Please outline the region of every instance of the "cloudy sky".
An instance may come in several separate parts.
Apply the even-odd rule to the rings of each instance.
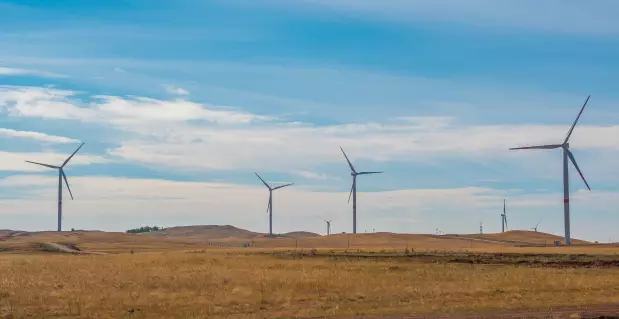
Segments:
[[[266,210],[268,192],[252,172],[259,172],[272,184],[295,182],[295,186],[279,190],[274,195],[274,232],[301,230],[325,232],[324,218],[333,220],[333,232],[351,231],[352,207],[347,202],[351,179],[339,146],[344,148],[358,170],[382,170],[386,173],[358,178],[358,230],[433,233],[438,228],[451,233],[477,233],[481,220],[487,233],[499,231],[503,200],[507,199],[509,226],[513,229],[529,229],[542,220],[538,230],[563,235],[562,155],[559,150],[509,152],[508,147],[545,143],[561,143],[589,93],[591,98],[571,139],[572,150],[592,189],[589,193],[574,168],[570,167],[573,237],[592,240],[619,241],[615,229],[619,221],[619,94],[615,87],[619,80],[619,4],[614,1],[452,0],[278,0],[180,1],[113,0],[96,2],[71,0],[60,3],[39,1],[0,1],[0,229],[53,230],[56,226],[56,172],[23,162],[29,160],[58,165],[82,142],[87,143],[66,168],[75,201],[65,201],[64,228],[122,231],[142,225],[230,224],[262,232],[269,230]]]

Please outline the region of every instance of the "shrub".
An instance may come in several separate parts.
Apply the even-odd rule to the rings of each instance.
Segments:
[[[140,233],[156,231],[160,231],[165,230],[165,228],[156,226],[144,226],[139,228],[131,229],[127,230],[126,233],[131,233],[135,234],[136,233]]]

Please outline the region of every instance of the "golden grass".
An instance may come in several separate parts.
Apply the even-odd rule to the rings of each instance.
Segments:
[[[372,234],[340,234],[325,236],[294,239],[295,238],[257,238],[253,240],[230,238],[216,240],[212,242],[237,243],[253,243],[254,247],[238,249],[240,251],[255,250],[310,249],[342,251],[395,251],[402,252],[406,249],[422,252],[435,251],[468,252],[554,253],[561,254],[619,254],[619,245],[615,244],[583,245],[578,245],[555,247],[551,246],[545,247],[516,247],[510,243],[489,242],[418,234],[406,234],[374,233]],[[208,241],[189,237],[146,236],[120,233],[88,232],[42,232],[21,236],[6,238],[0,237],[0,252],[4,250],[11,253],[37,253],[36,244],[50,242],[76,244],[79,248],[92,251],[112,253],[173,251],[208,248]],[[498,237],[508,240],[520,239],[530,235],[532,241],[553,236],[548,234],[529,232],[511,232],[503,234],[481,236]]]
[[[496,309],[523,309],[619,302],[619,269],[594,270],[576,269],[565,270],[499,266],[480,266],[445,264],[421,264],[398,261],[335,261],[324,259],[280,259],[270,256],[235,253],[218,250],[207,250],[203,252],[182,252],[105,255],[4,255],[0,256],[0,316],[19,318],[121,318],[264,318],[318,316],[336,316],[366,314],[475,312]]]
[[[97,232],[42,232],[40,233],[30,233],[26,235],[7,238],[6,236],[0,243],[0,252],[4,249],[12,253],[28,253],[37,252],[35,246],[40,243],[51,242],[76,244],[80,249],[111,253],[138,252],[148,252],[172,250],[181,250],[192,249],[206,246],[201,243],[190,242],[181,238],[153,237],[121,233]]]
[[[562,243],[564,242],[564,238],[560,236],[539,232],[518,230],[514,230],[501,233],[480,234],[462,235],[466,237],[485,239],[501,240],[530,243],[543,244],[553,245],[553,243],[556,239]],[[572,238],[572,244],[592,244],[589,242]]]

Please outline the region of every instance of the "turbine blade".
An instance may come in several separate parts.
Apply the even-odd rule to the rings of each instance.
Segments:
[[[62,167],[64,167],[71,159],[81,148],[85,143],[83,143],[69,156],[61,166]]]
[[[24,161],[26,162],[34,164],[43,166],[54,169],[59,169],[59,167],[47,164],[45,164],[37,162],[29,161]]]
[[[356,174],[361,175],[377,174],[383,173],[385,172],[380,171],[376,171],[378,172],[360,172]]]
[[[263,183],[268,189],[272,189],[271,188],[256,172],[255,174]]]
[[[562,147],[562,145],[555,144],[553,145],[547,145],[535,146],[521,147],[511,148],[508,150],[516,150],[535,149],[554,149]]]
[[[580,175],[580,176],[589,190],[591,190],[591,189],[588,184],[581,171],[573,155],[569,149],[565,149],[565,152],[566,150],[568,156],[575,167]]]
[[[61,174],[64,180],[71,197],[72,201],[74,199],[72,193],[66,176],[63,170],[61,168]]]
[[[347,161],[349,165],[352,172],[355,173],[356,173],[356,171],[353,166],[349,159],[348,158],[342,147],[340,145],[341,150]]]
[[[568,132],[567,136],[564,142],[565,143],[567,143],[572,134],[575,127],[588,102],[590,95],[589,95],[583,105],[576,119]]]
[[[352,195],[354,184],[353,182],[353,186],[352,184],[351,189],[349,195],[348,203],[350,203],[350,200]]]
[[[283,185],[273,188],[273,190],[274,190],[282,188],[293,185],[295,183],[291,183]]]

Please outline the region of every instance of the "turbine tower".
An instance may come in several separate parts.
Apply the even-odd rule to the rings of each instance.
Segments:
[[[269,235],[273,237],[272,226],[272,192],[275,190],[283,188],[294,184],[292,183],[279,186],[273,188],[268,184],[256,173],[255,174],[269,190],[269,199],[267,209],[268,214],[269,212]]]
[[[333,220],[328,220],[324,219],[322,220],[326,222],[327,230],[327,235],[330,235],[331,225],[331,221]]]
[[[57,231],[60,232],[62,231],[62,184],[63,178],[66,185],[72,200],[73,200],[73,196],[67,180],[66,174],[64,172],[64,168],[74,155],[80,150],[84,143],[82,143],[64,162],[61,166],[56,166],[37,162],[29,161],[25,161],[32,164],[39,165],[58,170],[58,212]]]
[[[535,146],[512,148],[509,150],[538,149],[553,149],[562,148],[563,152],[563,179],[564,201],[564,214],[565,242],[566,246],[571,244],[570,229],[570,218],[569,195],[569,175],[568,158],[573,164],[589,191],[591,190],[578,165],[572,153],[569,148],[569,140],[577,123],[585,108],[591,95],[589,95],[583,105],[576,119],[568,132],[567,136],[562,144],[558,144]]]
[[[362,175],[379,174],[384,172],[357,172],[348,158],[342,147],[340,147],[342,152],[346,159],[348,163],[351,170],[351,175],[353,178],[351,190],[349,196],[348,202],[350,202],[351,195],[353,200],[353,234],[356,234],[357,225],[356,210],[356,180],[358,175]]]
[[[506,207],[505,198],[504,201],[504,210],[502,215],[501,213],[502,223],[502,232],[506,232],[504,231],[508,229],[507,222]]]

